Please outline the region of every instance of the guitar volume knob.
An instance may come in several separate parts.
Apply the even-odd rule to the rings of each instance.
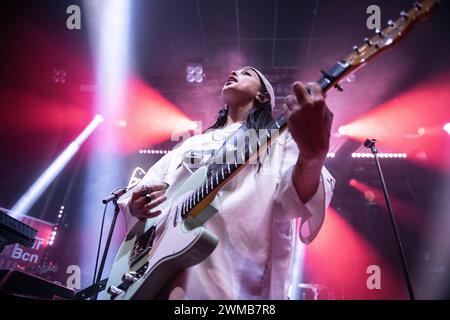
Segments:
[[[114,286],[110,286],[107,291],[110,295],[114,298],[120,295],[125,293],[125,291]]]
[[[133,283],[137,281],[139,279],[139,275],[135,272],[128,272],[123,275],[122,280],[125,282]]]

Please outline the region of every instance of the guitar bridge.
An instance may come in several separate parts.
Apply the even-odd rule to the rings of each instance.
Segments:
[[[138,237],[134,245],[132,250],[132,254],[130,256],[129,261],[132,267],[138,260],[139,260],[149,252],[152,247],[153,241],[154,240],[156,227],[152,225],[152,227],[148,229],[148,230]]]

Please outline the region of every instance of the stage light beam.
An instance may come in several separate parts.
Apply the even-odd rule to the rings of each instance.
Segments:
[[[63,170],[66,165],[79,149],[84,142],[92,133],[104,120],[101,115],[96,115],[91,122],[80,134],[57,158],[44,172],[29,189],[19,200],[12,209],[14,217],[18,217],[21,214],[26,215],[30,209],[60,172]]]
[[[85,182],[80,201],[82,205],[82,215],[80,219],[82,234],[78,243],[78,262],[82,271],[80,283],[82,287],[90,286],[94,272],[96,257],[96,246],[92,246],[92,242],[98,241],[101,216],[94,214],[103,210],[101,199],[113,189],[122,184],[123,174],[126,164],[125,159],[119,157],[114,153],[118,148],[119,139],[131,124],[124,116],[127,106],[125,99],[126,87],[126,81],[131,73],[133,54],[130,44],[132,32],[133,8],[131,1],[115,0],[105,0],[89,1],[85,0],[86,19],[93,52],[97,90],[94,99],[94,107],[97,112],[103,114],[109,125],[105,125],[97,135],[92,143],[94,147],[87,160]],[[113,257],[112,252],[119,248],[114,238],[111,244],[109,258]],[[122,229],[119,222],[114,236],[121,237],[120,233]],[[108,261],[105,266],[105,275],[110,266]]]
[[[441,169],[448,170],[448,164],[445,159],[450,150],[446,141],[448,136],[445,132],[450,132],[450,124],[443,124],[449,120],[448,102],[450,98],[450,92],[448,88],[450,84],[450,73],[445,73],[426,81],[404,92],[374,108],[367,113],[338,128],[339,134],[362,142],[368,138],[377,138],[379,150],[400,152],[407,153],[410,161]]]

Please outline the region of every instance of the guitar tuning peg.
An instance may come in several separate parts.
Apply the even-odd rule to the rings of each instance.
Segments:
[[[364,38],[364,42],[370,46],[374,45],[373,44],[372,42],[369,38],[365,37],[367,38]]]
[[[409,18],[407,13],[403,10],[400,12],[400,16],[404,18],[405,20]]]
[[[390,21],[389,19],[387,23],[389,27],[395,27],[395,22],[394,21],[390,19]]]
[[[326,71],[322,70],[321,71],[322,75],[327,79],[331,81],[334,81],[335,77]]]
[[[360,52],[358,46],[355,45],[351,48],[358,54],[360,54]]]
[[[422,8],[422,4],[420,2],[416,1],[413,3],[413,5],[416,11],[420,10]]]
[[[384,38],[384,34],[383,33],[380,29],[376,29],[375,31],[377,35],[381,37],[382,38]]]
[[[342,86],[338,83],[337,82],[334,86],[338,91],[343,92],[343,90]]]

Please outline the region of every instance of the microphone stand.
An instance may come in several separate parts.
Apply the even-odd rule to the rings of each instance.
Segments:
[[[96,284],[100,283],[103,271],[106,261],[109,248],[112,238],[117,219],[120,209],[117,203],[118,197],[114,197],[112,201],[114,205],[114,213],[106,243],[104,249],[96,280]],[[96,291],[94,297],[93,295],[92,300],[97,300],[99,291]]]
[[[375,145],[377,139],[366,139],[364,143],[365,147],[370,149],[374,157],[377,168],[382,186],[385,199],[388,211],[392,225],[396,241],[397,246],[401,260],[402,268],[407,286],[408,291],[410,300],[415,300],[415,297],[410,278],[405,257],[403,246],[400,238],[399,233],[396,222],[393,212],[385,181],[380,164],[378,157],[378,151]]]
[[[112,201],[114,205],[114,213],[106,243],[104,249],[100,265],[99,270],[94,283],[90,286],[77,293],[75,299],[86,299],[91,297],[91,300],[98,300],[98,293],[104,290],[108,279],[101,280],[102,275],[110,245],[114,231],[118,215],[120,211],[117,201],[122,195],[126,193],[126,188],[122,187],[123,188],[118,188],[113,191],[110,196],[102,200],[102,203],[106,205],[107,203]]]

